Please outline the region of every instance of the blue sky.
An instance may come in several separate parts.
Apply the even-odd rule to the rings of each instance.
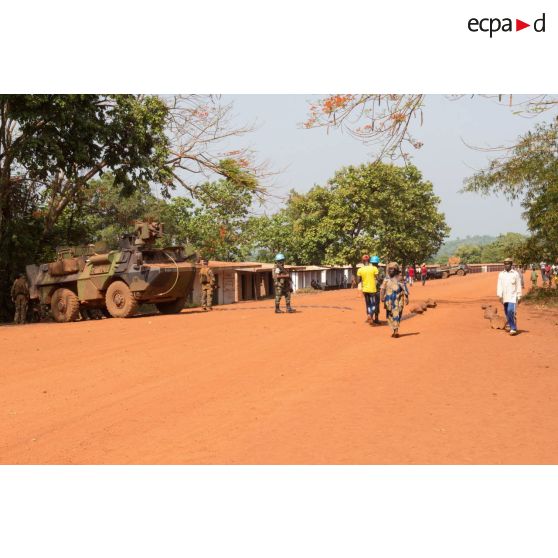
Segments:
[[[502,198],[458,193],[465,178],[486,165],[490,154],[471,149],[464,144],[487,147],[509,144],[536,124],[553,116],[549,113],[535,119],[528,119],[513,114],[511,109],[490,99],[475,97],[452,101],[441,95],[427,95],[424,113],[424,124],[414,128],[414,136],[425,144],[422,149],[413,152],[413,163],[420,168],[425,178],[433,183],[435,191],[441,199],[441,207],[452,230],[450,238],[481,234],[495,235],[507,232],[527,232],[519,204],[512,205]],[[280,171],[273,179],[272,193],[283,196],[292,188],[304,193],[315,184],[323,184],[342,166],[365,163],[373,158],[373,147],[363,145],[357,140],[339,131],[327,132],[323,129],[303,129],[298,125],[307,118],[308,101],[319,97],[315,95],[224,95],[223,101],[233,101],[237,123],[256,122],[258,127],[248,138],[250,145],[257,151],[259,158],[268,160],[272,168]],[[280,206],[280,200],[271,200],[267,209],[271,211]]]

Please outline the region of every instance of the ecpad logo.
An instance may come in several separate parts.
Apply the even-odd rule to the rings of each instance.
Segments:
[[[488,32],[491,39],[493,34],[499,31],[506,32],[513,32],[512,18],[484,18],[480,19],[472,18],[468,22],[468,29],[472,32]],[[533,22],[533,28],[535,32],[545,32],[545,13],[543,13],[541,17]],[[528,27],[532,25],[519,19],[515,19],[515,31],[520,31]]]

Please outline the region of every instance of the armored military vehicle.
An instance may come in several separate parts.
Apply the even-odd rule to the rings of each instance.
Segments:
[[[453,275],[462,276],[467,275],[470,271],[468,265],[460,263],[453,265],[446,265],[433,268],[429,268],[427,272],[427,277],[430,279],[436,279],[440,278],[445,279]]]
[[[118,249],[109,251],[104,243],[82,247],[65,247],[57,250],[57,259],[53,262],[27,266],[27,273],[30,285],[31,297],[43,306],[50,306],[54,320],[58,322],[69,322],[78,319],[81,309],[99,309],[108,317],[126,318],[135,315],[140,304],[153,303],[161,313],[167,314],[180,312],[188,295],[192,290],[196,267],[193,261],[195,254],[187,254],[183,247],[156,248],[155,241],[163,235],[163,223],[136,221],[133,233],[124,235],[120,240]]]

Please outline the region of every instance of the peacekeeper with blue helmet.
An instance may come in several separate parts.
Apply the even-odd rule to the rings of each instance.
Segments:
[[[278,253],[275,258],[275,265],[273,269],[273,278],[275,290],[275,313],[284,313],[280,308],[281,299],[284,295],[285,298],[287,313],[293,313],[296,311],[291,306],[291,296],[292,290],[291,279],[289,274],[284,267],[285,263],[285,257],[282,253]]]

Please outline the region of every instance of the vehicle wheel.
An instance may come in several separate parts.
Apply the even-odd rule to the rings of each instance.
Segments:
[[[180,313],[184,306],[186,301],[185,296],[174,301],[161,303],[156,304],[158,311],[163,314],[167,314]]]
[[[137,311],[139,305],[138,301],[134,298],[133,294],[127,285],[122,281],[114,281],[108,288],[105,295],[105,302],[109,313],[116,318],[126,318],[134,315]]]
[[[51,309],[55,321],[62,323],[75,321],[79,315],[79,300],[76,294],[69,289],[63,288],[59,288],[54,293],[51,299]]]
[[[443,272],[441,278],[444,279],[448,278],[449,274],[447,272]]]
[[[455,273],[459,276],[463,276],[465,273],[463,269],[460,269]]]

